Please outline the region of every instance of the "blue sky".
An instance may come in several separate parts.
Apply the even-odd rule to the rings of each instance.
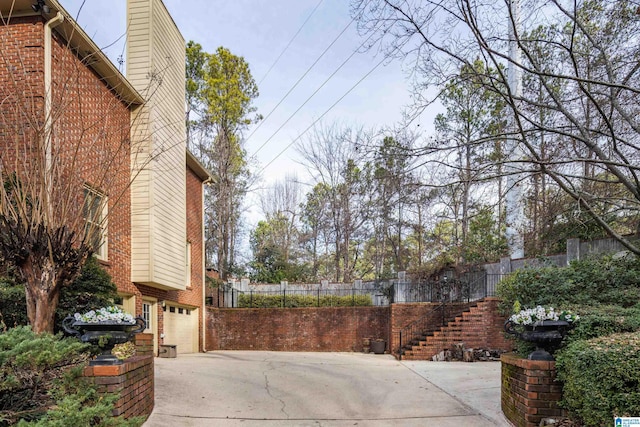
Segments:
[[[302,181],[306,179],[305,168],[298,163],[299,158],[293,145],[280,156],[275,157],[348,91],[353,90],[325,115],[322,121],[328,124],[335,122],[368,128],[392,126],[400,120],[403,108],[410,104],[409,84],[399,62],[386,62],[379,66],[361,83],[353,89],[356,82],[373,69],[383,58],[373,52],[357,53],[328,82],[280,131],[275,132],[303,103],[363,42],[349,14],[349,0],[226,0],[163,0],[186,41],[193,40],[201,44],[206,52],[213,52],[219,46],[224,46],[233,53],[245,58],[259,87],[260,95],[255,103],[260,113],[266,117],[304,73],[347,25],[349,27],[295,89],[257,130],[249,129],[245,136],[251,135],[245,146],[250,156],[271,137],[269,142],[257,153],[258,171],[270,163],[262,172],[263,180],[260,186],[267,186],[274,181],[284,179],[286,174],[294,171]],[[94,40],[117,65],[119,56],[124,56],[124,35],[126,31],[126,0],[86,1],[78,15],[82,0],[61,0],[62,4]],[[273,69],[266,75],[271,65],[314,10],[315,11]],[[250,223],[258,219],[255,194],[249,199]],[[428,112],[416,124],[420,123],[422,129],[430,129],[434,113]]]

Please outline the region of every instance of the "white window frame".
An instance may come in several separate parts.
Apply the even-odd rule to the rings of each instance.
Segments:
[[[83,201],[83,213],[85,224],[85,235],[87,232],[88,227],[94,227],[100,234],[101,240],[100,244],[97,248],[93,248],[94,254],[98,260],[108,261],[108,197],[105,193],[87,185],[85,185],[83,189],[84,200]],[[90,219],[87,211],[89,208],[87,202],[89,196],[99,199],[99,205],[95,214]],[[91,240],[88,236],[89,244],[92,244]]]
[[[143,300],[142,305],[142,318],[146,321],[146,326],[145,331],[152,331],[154,326],[153,311],[153,301]]]

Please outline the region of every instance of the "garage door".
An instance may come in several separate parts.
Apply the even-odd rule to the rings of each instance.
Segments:
[[[164,312],[164,344],[173,344],[177,345],[177,353],[180,354],[198,352],[198,310],[175,306],[167,303]]]

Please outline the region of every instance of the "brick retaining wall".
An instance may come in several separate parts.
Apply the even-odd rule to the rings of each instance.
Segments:
[[[501,403],[503,414],[517,427],[538,427],[541,420],[545,418],[562,417],[567,415],[563,409],[559,408],[558,403],[562,396],[562,385],[556,381],[555,362],[527,360],[511,353],[501,355],[502,370]]]
[[[212,308],[207,307],[207,350],[262,350],[285,351],[362,351],[364,338],[381,338],[389,342],[389,307],[324,307],[283,309],[279,308],[239,309]]]

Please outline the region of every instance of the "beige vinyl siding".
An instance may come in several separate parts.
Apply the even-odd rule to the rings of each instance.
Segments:
[[[130,28],[128,38],[127,77],[148,101],[139,114],[148,115],[149,126],[135,135],[145,146],[144,152],[139,154],[138,168],[143,168],[139,181],[132,186],[132,281],[167,289],[185,289],[185,279],[186,275],[184,246],[186,241],[186,184],[184,176],[184,166],[186,162],[186,150],[184,112],[185,43],[163,4],[160,0],[128,0],[128,21]]]

